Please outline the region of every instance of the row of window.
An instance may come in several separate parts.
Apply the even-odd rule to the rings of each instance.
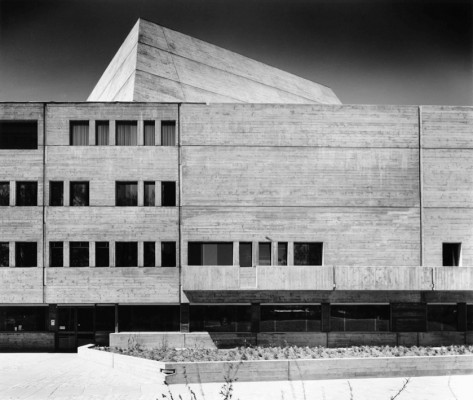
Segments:
[[[117,321],[120,331],[179,331],[179,306],[118,306],[118,321],[115,320],[115,307],[107,306],[85,307],[65,307],[58,307],[58,330],[68,332],[114,331]],[[316,332],[322,330],[321,305],[300,304],[298,305],[261,305],[258,332]],[[226,306],[220,305],[191,305],[189,312],[191,331],[223,332],[252,332],[251,307],[244,305]],[[329,330],[345,332],[370,332],[391,331],[390,320],[390,306],[369,304],[361,305],[332,305],[329,311]],[[48,307],[0,307],[0,331],[40,331],[47,330]],[[456,331],[458,326],[456,305],[438,304],[427,304],[427,331]],[[468,304],[466,330],[473,331],[473,305]]]
[[[38,122],[31,120],[25,120],[23,121],[0,121],[0,149],[38,149]],[[134,146],[138,145],[138,121],[116,121],[115,144],[118,146]],[[70,121],[70,145],[77,146],[85,146],[89,145],[89,121]],[[176,146],[176,121],[161,121],[160,144],[163,146]],[[95,121],[95,144],[99,146],[105,146],[110,144],[110,125],[109,121]],[[156,146],[155,121],[150,121],[144,121],[143,128],[143,137],[141,142],[146,146]]]
[[[138,242],[115,242],[115,267],[134,267],[138,266]],[[33,267],[37,266],[37,242],[15,242],[15,267]],[[69,267],[88,267],[90,264],[90,255],[89,242],[69,242]],[[161,267],[176,267],[176,242],[161,242]],[[95,242],[95,267],[110,267],[110,246],[109,242],[104,242]],[[64,266],[64,242],[49,242],[49,249],[50,253],[49,258],[50,267],[60,267]],[[156,266],[156,242],[143,242],[143,267],[152,267]],[[9,255],[9,242],[0,242],[0,267],[6,267],[10,266]]]
[[[116,206],[138,206],[138,181],[132,182],[116,182],[116,197],[115,202]],[[38,186],[37,182],[16,182],[16,206],[36,206],[38,198]],[[89,181],[79,181],[75,182],[71,181],[69,184],[70,193],[69,206],[89,206]],[[161,206],[176,206],[176,182],[171,181],[167,182],[161,182]],[[64,206],[64,181],[50,181],[49,206]],[[143,183],[143,206],[155,206],[156,202],[156,183],[153,181]],[[8,206],[10,203],[10,182],[0,182],[0,206]]]

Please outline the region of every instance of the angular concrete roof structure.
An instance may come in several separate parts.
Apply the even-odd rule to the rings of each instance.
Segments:
[[[183,102],[228,103],[283,103],[306,104],[340,104],[341,102],[330,88],[294,75],[184,34],[163,27],[145,20],[139,19],[110,63],[90,95],[87,101]]]

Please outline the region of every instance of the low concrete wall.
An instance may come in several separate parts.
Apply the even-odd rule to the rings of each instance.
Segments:
[[[78,348],[79,357],[147,378],[160,383],[165,382],[169,384],[190,383],[224,382],[226,377],[235,378],[240,382],[251,381],[308,380],[331,379],[341,379],[391,377],[435,376],[473,373],[473,355],[422,357],[343,358],[332,359],[278,360],[267,360],[231,362],[160,362],[105,352],[92,349],[92,344]],[[173,372],[167,375],[165,371]]]
[[[53,332],[28,332],[22,331],[20,332],[0,332],[0,351],[24,351],[28,350],[47,351],[54,351],[55,347],[55,336]]]
[[[127,348],[137,344],[144,348],[168,347],[173,348],[202,348],[213,349],[252,345],[271,346],[304,346],[345,347],[366,345],[389,346],[431,346],[452,345],[473,344],[473,332],[369,332],[297,332],[275,333],[219,333],[197,332],[188,333],[174,332],[123,332],[110,334],[110,347]]]

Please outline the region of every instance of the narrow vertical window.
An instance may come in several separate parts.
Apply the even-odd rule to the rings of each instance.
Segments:
[[[73,146],[87,146],[89,143],[89,121],[70,121],[70,144]]]
[[[89,266],[89,242],[70,242],[70,267],[85,267]]]
[[[95,249],[95,266],[98,267],[109,267],[109,242],[96,242]]]
[[[143,257],[144,267],[153,267],[156,265],[155,258],[155,242],[144,242],[144,252]]]
[[[49,252],[50,267],[62,267],[63,265],[63,242],[50,242],[50,254]]]
[[[260,242],[259,245],[259,260],[258,265],[265,266],[271,265],[271,243],[264,242]]]
[[[285,242],[278,242],[278,265],[281,266],[286,266],[287,264],[287,243]]]
[[[143,142],[145,146],[154,146],[155,144],[155,122],[153,121],[144,121],[144,140]]]
[[[161,258],[162,262],[161,263],[162,267],[175,267],[176,265],[176,243],[174,242],[162,242],[161,245]]]
[[[239,245],[239,257],[240,267],[252,267],[252,243],[250,242],[240,242]]]
[[[116,182],[116,206],[138,206],[138,186],[137,182]]]
[[[116,260],[116,267],[137,267],[137,242],[116,242],[115,246]]]
[[[144,206],[155,206],[155,182],[144,182]]]
[[[16,182],[16,206],[37,206],[37,186],[38,186],[37,182]]]
[[[162,146],[175,146],[176,144],[176,122],[174,121],[162,121],[161,126],[161,142]]]
[[[96,145],[99,146],[104,146],[109,145],[109,121],[96,121]]]
[[[9,265],[9,243],[7,242],[0,242],[0,267],[8,267]]]
[[[164,206],[176,206],[176,182],[161,182],[161,205]]]
[[[70,206],[89,206],[89,182],[70,182]]]
[[[37,242],[15,242],[15,263],[16,267],[33,267],[37,266]]]
[[[63,193],[64,185],[62,181],[50,181],[50,206],[63,206]]]
[[[461,243],[443,243],[443,266],[461,266]]]
[[[0,182],[0,206],[9,206],[10,192],[10,183],[8,182]]]
[[[323,257],[323,243],[319,242],[315,242],[313,243],[294,243],[294,265],[310,265],[315,266],[322,265]]]
[[[137,146],[137,121],[116,121],[116,146]]]

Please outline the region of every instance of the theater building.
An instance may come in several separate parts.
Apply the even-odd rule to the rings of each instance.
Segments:
[[[345,346],[356,344],[421,345],[473,344],[473,107],[428,106],[343,105],[331,89],[144,20],[139,19],[85,103],[0,103],[0,349],[72,350],[84,343],[108,344],[110,332],[171,332],[190,346],[210,341],[227,346],[243,343]]]

